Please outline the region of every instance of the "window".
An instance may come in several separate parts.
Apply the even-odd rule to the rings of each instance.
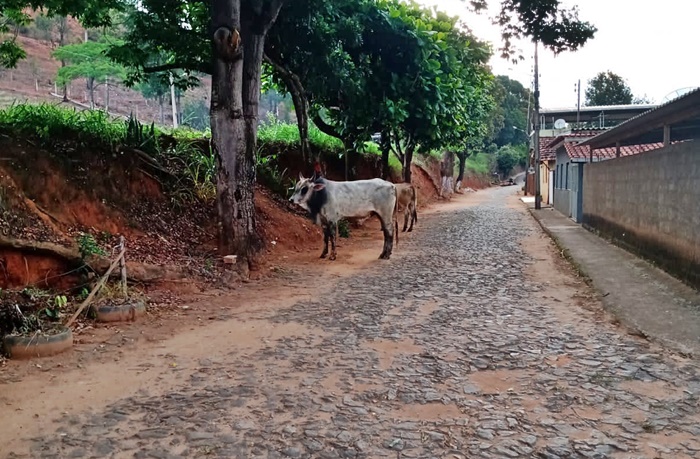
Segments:
[[[570,163],[567,163],[566,166],[566,170],[565,185],[564,189],[569,189],[569,179]]]

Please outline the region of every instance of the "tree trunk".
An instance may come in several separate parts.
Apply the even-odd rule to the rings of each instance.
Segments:
[[[290,91],[293,101],[300,137],[300,144],[302,156],[304,164],[310,163],[310,153],[309,130],[308,122],[309,118],[308,111],[308,101],[301,86],[300,82],[296,81],[292,78],[292,91]]]
[[[404,183],[411,183],[411,167],[414,150],[414,146],[407,146],[404,156],[403,173]]]
[[[238,231],[237,224],[241,214],[238,208],[238,204],[242,197],[237,178],[238,157],[245,148],[245,140],[242,99],[242,76],[243,62],[239,47],[239,41],[232,38],[240,28],[240,0],[214,0],[212,7],[212,24],[222,24],[213,34],[212,40],[214,53],[210,114],[212,137],[212,146],[217,162],[217,201],[220,223],[220,255],[236,254],[240,256],[246,256],[248,252],[246,244],[249,235]],[[237,53],[237,58],[232,58]]]
[[[469,155],[465,152],[456,153],[459,160],[459,170],[457,179],[455,183],[455,192],[459,192],[461,189],[466,167],[466,161]]]
[[[109,90],[109,78],[105,78],[105,112],[109,114],[110,91]]]
[[[93,109],[95,108],[94,91],[94,78],[88,78],[87,83],[88,88],[89,92],[90,108]]]
[[[277,61],[264,53],[264,60],[274,68],[283,80],[287,89],[291,95],[295,111],[300,138],[300,144],[303,161],[305,165],[310,163],[310,148],[308,120],[309,122],[308,100],[306,96],[304,88],[298,76],[291,72]],[[276,116],[279,117],[278,108],[280,100],[277,97],[277,92],[270,94],[270,101],[271,107],[274,106]],[[321,159],[317,156],[316,160],[317,162]]]
[[[390,143],[389,134],[386,130],[381,132],[380,147],[381,152],[382,174],[382,179],[386,180],[390,180],[391,172],[389,165],[389,159],[391,147]]]
[[[165,124],[164,107],[164,95],[158,95],[159,113],[160,124],[163,125]]]
[[[264,41],[267,30],[274,21],[282,4],[280,0],[268,2],[262,7],[265,11],[242,11],[241,0],[214,0],[211,7],[212,23],[217,29],[212,31],[213,64],[211,106],[210,110],[213,148],[217,158],[217,200],[220,222],[220,240],[221,254],[238,254],[238,270],[245,276],[263,242],[257,232],[254,205],[255,159],[258,113]]]

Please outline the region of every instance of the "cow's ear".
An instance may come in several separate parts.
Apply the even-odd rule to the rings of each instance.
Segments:
[[[324,183],[315,183],[313,189],[316,191],[320,190],[326,187]]]
[[[304,180],[304,177],[301,171],[299,173],[299,179],[300,181]]]

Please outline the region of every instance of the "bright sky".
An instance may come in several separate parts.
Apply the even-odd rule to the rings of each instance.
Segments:
[[[665,0],[661,2],[642,2],[638,0],[587,0],[571,1],[563,0],[567,5],[579,3],[579,17],[594,24],[598,29],[595,37],[576,53],[563,53],[556,57],[550,52],[540,50],[539,59],[541,102],[542,108],[576,107],[575,85],[581,80],[581,104],[584,104],[586,83],[599,72],[609,70],[625,78],[635,96],[646,96],[654,103],[661,103],[664,97],[677,89],[700,86],[700,68],[696,56],[696,47],[700,40],[700,2],[693,0]],[[448,14],[460,16],[480,39],[491,42],[495,51],[501,44],[499,27],[491,24],[486,14],[476,15],[468,11],[463,0],[418,0],[422,5],[437,6]],[[532,53],[535,47],[530,43],[519,43],[520,48],[524,51],[525,60],[515,65],[499,57],[496,51],[490,62],[494,74],[505,74],[531,88],[534,74]],[[500,5],[500,0],[490,0],[492,10],[489,15]]]

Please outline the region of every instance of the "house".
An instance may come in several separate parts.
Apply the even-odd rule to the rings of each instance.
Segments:
[[[568,142],[562,141],[553,146],[555,153],[554,208],[566,216],[572,218],[576,223],[581,223],[583,214],[583,194],[582,189],[585,164],[598,162],[613,159],[617,157],[631,156],[663,147],[663,143],[654,143],[624,146],[620,148],[619,153],[614,147],[610,147],[592,150],[586,145],[582,145],[578,142],[572,141]]]
[[[700,87],[654,108],[575,146],[567,156],[571,158],[588,155],[588,163],[584,166],[582,187],[583,201],[582,214],[579,219],[584,227],[606,237],[616,244],[646,258],[696,288],[700,288],[700,174]]]
[[[579,129],[574,129],[561,132],[555,137],[540,137],[540,191],[542,198],[542,204],[554,205],[555,174],[556,168],[556,150],[561,144],[576,143],[592,137],[603,131],[600,130]]]

